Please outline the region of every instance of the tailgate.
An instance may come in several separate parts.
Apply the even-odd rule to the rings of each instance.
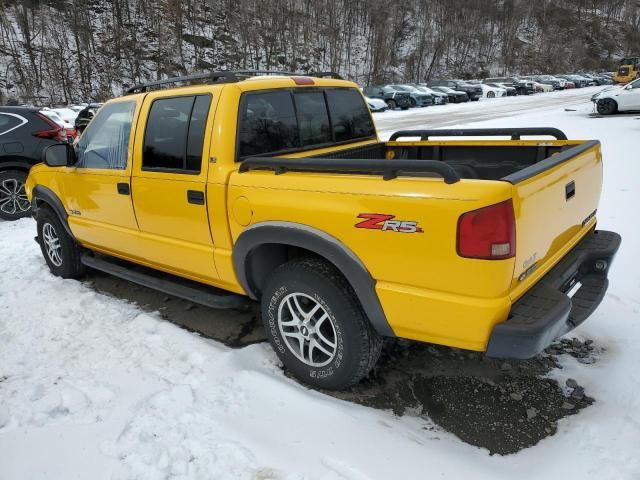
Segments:
[[[546,159],[503,179],[513,184],[513,198],[516,221],[516,259],[510,297],[514,301],[521,296],[548,271],[593,227],[602,185],[602,162],[599,141],[586,141],[560,152]]]

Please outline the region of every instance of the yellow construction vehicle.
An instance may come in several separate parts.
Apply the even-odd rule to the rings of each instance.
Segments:
[[[627,83],[632,81],[640,77],[640,56],[632,56],[630,57],[623,58],[619,67],[615,74],[614,73],[613,80],[617,83]]]

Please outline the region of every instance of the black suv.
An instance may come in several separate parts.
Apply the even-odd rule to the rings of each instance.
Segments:
[[[0,106],[0,218],[6,220],[13,220],[30,215],[30,205],[26,196],[24,184],[30,168],[41,161],[42,152],[47,146],[57,143],[67,141],[65,130],[35,108],[25,107],[14,107]]]
[[[471,101],[478,101],[482,97],[483,93],[481,86],[471,84],[462,80],[434,80],[426,82],[429,87],[436,86],[445,86],[457,91],[462,91],[466,93]]]
[[[411,97],[409,93],[398,90],[388,85],[379,85],[377,86],[371,86],[363,88],[363,92],[366,97],[382,99],[386,102],[390,110],[393,110],[398,107],[406,111],[411,105]]]

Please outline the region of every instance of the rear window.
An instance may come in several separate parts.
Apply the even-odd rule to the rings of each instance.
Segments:
[[[369,138],[375,135],[375,129],[366,105],[359,91],[347,88],[320,89],[311,88],[305,89],[280,90],[267,92],[253,92],[245,93],[241,103],[238,130],[238,158],[298,149],[308,149],[334,143]]]

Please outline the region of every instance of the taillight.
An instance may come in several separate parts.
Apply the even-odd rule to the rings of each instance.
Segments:
[[[38,131],[33,133],[33,135],[40,138],[51,139],[63,142],[67,141],[65,130],[63,127],[61,127],[52,120],[45,115],[39,113],[35,114],[52,128],[44,130]]]
[[[465,213],[459,217],[458,224],[457,253],[463,257],[483,259],[503,259],[515,257],[515,219],[512,199],[503,202]]]

